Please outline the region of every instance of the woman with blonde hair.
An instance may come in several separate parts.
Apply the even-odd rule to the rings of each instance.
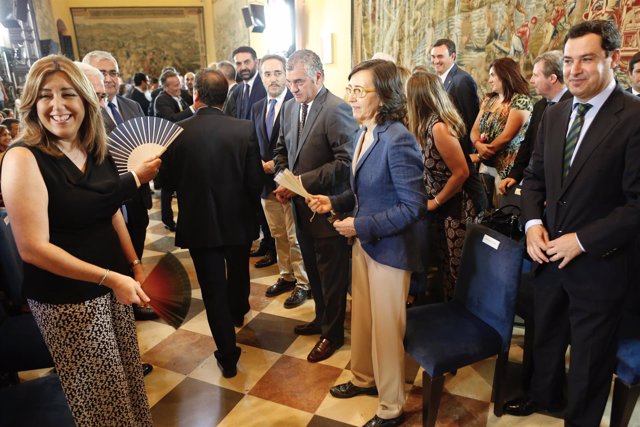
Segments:
[[[442,225],[445,233],[444,293],[446,299],[452,298],[467,224],[475,221],[478,214],[471,197],[462,187],[469,174],[469,169],[459,139],[465,135],[466,131],[463,121],[445,90],[439,77],[429,72],[417,71],[412,75],[407,84],[408,94],[408,125],[410,131],[415,135],[423,154],[424,170],[424,183],[428,195],[427,208]]]
[[[73,63],[63,56],[51,55],[34,63],[27,77],[21,100],[20,114],[24,129],[21,139],[10,147],[3,159],[1,180],[2,192],[20,255],[24,262],[23,291],[51,354],[73,417],[77,426],[152,426],[152,420],[145,391],[131,303],[141,304],[149,301],[140,284],[146,278],[136,255],[119,208],[122,202],[117,171],[107,152],[106,136],[97,97],[89,81]],[[127,275],[131,269],[136,280]]]

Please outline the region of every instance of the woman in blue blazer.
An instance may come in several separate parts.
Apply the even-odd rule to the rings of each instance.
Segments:
[[[425,234],[421,218],[426,212],[426,194],[422,183],[423,171],[421,156],[416,140],[403,124],[406,116],[406,101],[398,68],[391,62],[380,60],[370,60],[357,65],[350,74],[347,95],[355,117],[363,126],[355,136],[350,189],[338,196],[312,196],[308,201],[310,208],[317,213],[339,212],[348,214],[347,218],[333,222],[338,233],[354,239],[352,261],[352,299],[351,366],[353,380],[331,388],[331,394],[338,398],[347,398],[362,394],[379,395],[379,404],[375,416],[364,426],[395,426],[403,423],[404,385],[404,362],[405,304],[408,293],[411,272],[422,270],[421,255]]]

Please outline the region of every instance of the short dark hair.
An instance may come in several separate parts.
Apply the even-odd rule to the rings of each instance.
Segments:
[[[238,53],[249,53],[251,54],[253,59],[256,60],[257,56],[256,51],[252,48],[248,46],[241,46],[233,50],[231,58],[233,59]]]
[[[365,70],[369,70],[373,75],[374,85],[376,93],[380,99],[381,105],[376,115],[375,119],[377,124],[381,124],[390,121],[399,121],[404,123],[407,114],[406,99],[403,88],[403,84],[400,73],[397,66],[393,62],[379,59],[374,59],[362,62],[354,67],[348,77],[349,79],[358,72]]]
[[[194,88],[197,93],[200,100],[207,105],[213,107],[221,107],[224,103],[227,97],[228,89],[228,82],[222,72],[209,68],[199,70],[195,77]]]
[[[442,38],[443,39],[438,39],[433,45],[432,47],[445,46],[446,46],[450,55],[456,53],[456,47],[455,43],[451,40],[450,39]]]
[[[160,84],[164,87],[166,86],[167,80],[168,78],[173,77],[178,77],[178,74],[172,69],[168,69],[161,74],[160,79]]]
[[[629,74],[631,74],[633,72],[635,64],[639,62],[640,62],[640,51],[635,54],[632,57],[629,62],[628,69]]]
[[[267,54],[262,57],[260,62],[261,66],[265,61],[270,60],[277,60],[281,62],[284,71],[286,68],[286,59],[280,55],[274,54]]]
[[[142,82],[146,82],[148,81],[147,76],[143,73],[135,73],[134,76],[133,81],[134,79],[134,85],[137,86],[141,85]]]
[[[18,119],[14,118],[7,118],[3,120],[2,120],[1,124],[4,126],[5,126],[10,129],[12,124],[19,124],[20,123]]]
[[[594,20],[590,21],[585,21],[575,25],[569,29],[565,39],[565,43],[570,39],[582,37],[588,34],[595,34],[601,36],[601,47],[607,54],[607,56],[615,50],[621,48],[621,36],[616,26],[613,22],[605,20]]]

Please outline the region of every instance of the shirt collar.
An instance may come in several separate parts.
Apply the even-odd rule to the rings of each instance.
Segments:
[[[281,94],[274,98],[269,96],[267,96],[267,105],[269,104],[270,100],[275,99],[276,99],[276,103],[279,104],[283,102],[287,92],[287,91],[286,87],[285,90],[283,90]]]
[[[445,82],[448,75],[452,69],[455,65],[455,62],[454,62],[445,73],[444,73],[440,76],[439,76],[441,80],[443,83]]]
[[[595,96],[588,100],[584,102],[580,101],[575,97],[573,99],[573,108],[575,109],[576,105],[580,103],[587,103],[592,105],[591,109],[595,114],[598,111],[613,92],[616,86],[616,82],[615,79],[612,79],[608,86]]]
[[[556,96],[551,99],[547,100],[550,102],[554,102],[555,103],[559,102],[562,97],[568,89],[567,90],[566,85]]]

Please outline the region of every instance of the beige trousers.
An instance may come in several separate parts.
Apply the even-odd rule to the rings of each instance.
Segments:
[[[281,277],[288,281],[297,281],[297,286],[309,291],[309,282],[297,239],[293,214],[290,200],[287,204],[282,204],[276,199],[274,195],[270,194],[267,199],[261,199],[263,208],[268,225],[275,242],[279,272]]]
[[[376,413],[380,418],[388,419],[400,416],[405,401],[404,380],[405,376],[404,351],[403,341],[406,323],[406,299],[408,295],[410,279],[410,272],[398,269],[378,263],[368,256],[362,248],[357,238],[352,250],[352,297],[351,368],[353,376],[352,383],[360,387],[368,387],[377,386],[379,394],[379,404]]]

